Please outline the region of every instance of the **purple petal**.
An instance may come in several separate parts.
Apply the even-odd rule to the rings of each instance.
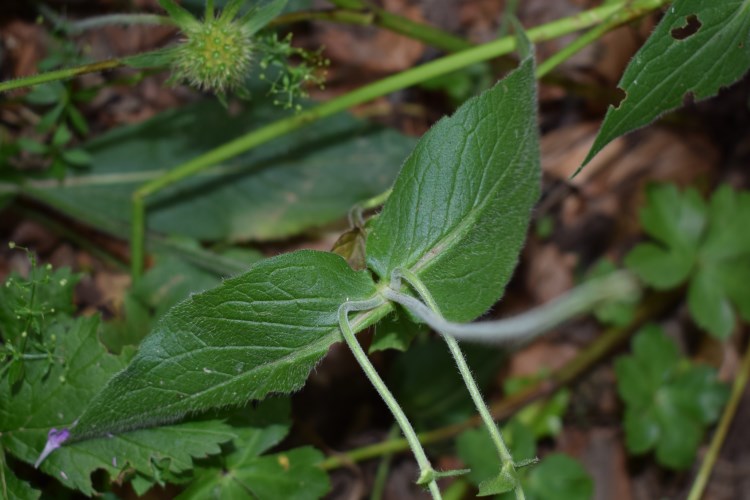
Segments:
[[[48,438],[44,448],[34,466],[38,468],[43,461],[55,450],[58,448],[69,438],[70,434],[69,430],[66,428],[59,431],[55,428],[52,428],[48,433]]]

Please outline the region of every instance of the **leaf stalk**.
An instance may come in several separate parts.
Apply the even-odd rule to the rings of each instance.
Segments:
[[[474,404],[494,444],[501,463],[501,470],[509,470],[513,471],[512,477],[517,477],[515,462],[510,451],[503,438],[501,433],[486,404],[479,388],[473,376],[463,353],[456,339],[448,335],[442,335],[445,341]],[[408,283],[420,296],[431,310],[438,316],[442,317],[439,307],[423,282],[412,272],[406,269],[397,269],[392,272],[391,288],[398,290],[402,279]],[[516,482],[514,492],[517,500],[525,500],[525,496],[520,482]]]
[[[349,312],[372,310],[382,305],[386,302],[380,295],[364,301],[346,301],[340,306],[338,311],[340,328],[343,337],[361,367],[372,384],[392,413],[410,446],[420,469],[419,483],[427,482],[430,493],[434,499],[441,499],[441,495],[435,479],[435,473],[417,436],[410,422],[395,398],[379,375],[354,335],[348,318]]]

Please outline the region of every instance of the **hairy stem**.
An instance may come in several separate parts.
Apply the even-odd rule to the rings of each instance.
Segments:
[[[711,441],[709,449],[705,456],[698,473],[689,493],[688,500],[700,500],[708,483],[710,477],[740,402],[745,392],[745,389],[750,378],[750,345],[747,346],[741,365],[740,370],[735,379],[732,388],[730,398],[723,412],[718,426]]]
[[[378,296],[369,300],[361,301],[346,301],[338,309],[340,328],[345,341],[368,378],[393,414],[413,452],[420,469],[420,477],[418,482],[429,478],[428,488],[433,498],[440,500],[441,496],[437,484],[434,479],[434,471],[418,438],[411,424],[398,403],[379,375],[360,345],[355,336],[349,323],[348,314],[354,311],[364,311],[376,308],[384,304],[383,298]]]
[[[501,465],[501,470],[513,471],[512,477],[516,477],[516,469],[514,460],[502,436],[501,432],[491,414],[482,396],[479,388],[466,361],[465,357],[456,339],[448,335],[442,335],[456,364],[459,372],[479,414],[495,446]],[[407,269],[395,269],[392,274],[391,288],[398,290],[402,278],[417,292],[431,310],[438,316],[442,316],[438,306],[431,294],[419,277]],[[521,484],[517,482],[514,491],[517,500],[524,500],[525,496]]]
[[[557,299],[525,313],[506,319],[465,324],[450,322],[415,298],[397,291],[392,288],[385,288],[382,293],[384,297],[405,307],[439,333],[462,340],[496,344],[521,341],[528,341],[569,319],[576,317],[607,301],[620,300],[632,297],[639,292],[639,286],[633,275],[626,271],[618,271],[607,276],[584,283]]]
[[[670,308],[683,296],[678,292],[651,294],[645,297],[632,322],[624,327],[610,328],[581,352],[565,366],[544,379],[538,381],[521,391],[490,405],[493,420],[501,420],[511,416],[521,409],[539,399],[554,394],[557,390],[570,384],[608,356],[627,340],[639,327]],[[403,439],[394,439],[359,448],[329,457],[321,463],[321,467],[326,470],[332,470],[351,463],[363,461],[391,453],[403,452],[409,449],[408,443]],[[427,432],[418,434],[420,442],[425,445],[440,442],[454,437],[464,431],[474,427],[481,423],[481,419],[476,416],[471,419]]]
[[[121,59],[112,59],[70,68],[66,68],[21,78],[0,82],[0,93],[20,88],[28,87],[56,81],[69,79],[80,75],[98,72],[121,67],[126,63]]]

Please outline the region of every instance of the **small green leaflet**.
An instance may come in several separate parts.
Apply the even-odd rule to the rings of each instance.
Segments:
[[[282,13],[286,6],[288,0],[271,0],[271,1],[259,7],[256,7],[247,13],[244,19],[245,21],[245,29],[249,31],[250,34],[254,34],[263,28],[280,14]]]
[[[219,287],[193,296],[172,309],[141,344],[139,352],[128,367],[110,381],[87,408],[71,431],[72,439],[99,436],[131,429],[149,427],[176,420],[189,413],[231,405],[243,405],[247,400],[264,398],[269,393],[288,393],[301,387],[314,366],[326,353],[330,345],[340,339],[337,312],[340,305],[346,300],[364,300],[375,295],[375,287],[368,272],[354,272],[340,256],[324,252],[300,251],[282,255],[259,262],[243,275],[227,280]],[[388,312],[388,306],[359,315],[353,319],[354,329],[360,330]]]
[[[76,417],[109,378],[125,366],[124,359],[109,355],[97,339],[98,317],[73,319],[61,319],[47,329],[48,338],[56,340],[55,359],[65,361],[54,363],[49,370],[42,361],[26,362],[26,374],[18,389],[11,391],[7,378],[0,381],[0,443],[6,452],[25,462],[32,464],[36,461],[45,445],[48,429],[69,427]],[[220,451],[218,444],[230,440],[232,436],[229,426],[217,420],[203,420],[151,430],[140,431],[116,437],[108,437],[70,444],[58,450],[42,464],[41,469],[68,487],[77,489],[90,496],[93,492],[90,476],[96,469],[105,469],[113,479],[124,470],[131,469],[150,477],[155,474],[155,461],[166,464],[166,469],[176,473],[187,471],[192,467],[192,457],[203,457]]]
[[[630,451],[637,454],[655,450],[657,459],[661,464],[676,469],[684,469],[692,464],[706,427],[717,420],[729,393],[728,387],[716,380],[715,370],[709,367],[696,365],[682,359],[674,342],[668,338],[659,327],[651,325],[644,328],[634,338],[632,346],[633,355],[618,358],[615,363],[619,394],[626,403],[625,420],[626,444]]]
[[[594,485],[591,477],[578,461],[562,453],[556,453],[545,456],[539,464],[531,468],[525,484],[526,500],[591,500],[594,495]]]
[[[231,443],[223,446],[224,451],[221,455],[201,461],[196,465],[195,478],[178,498],[182,500],[191,499],[198,500],[232,498],[252,498],[261,500],[290,499],[309,499],[322,497],[330,487],[327,475],[318,465],[324,457],[320,452],[309,447],[299,448],[271,455],[261,456],[264,452],[278,444],[286,436],[291,425],[288,417],[290,406],[288,398],[270,398],[251,410],[246,408],[235,413],[228,421],[236,435]]]
[[[627,266],[648,284],[660,289],[674,288],[689,279],[688,301],[691,313],[698,325],[720,338],[726,338],[735,327],[734,307],[743,319],[750,321],[750,290],[746,287],[750,280],[750,233],[745,229],[750,216],[750,193],[737,193],[727,186],[717,189],[707,207],[696,190],[688,189],[681,194],[674,185],[652,185],[647,189],[647,205],[640,214],[645,231],[655,239],[656,243],[644,243],[635,247],[625,260]]]
[[[744,75],[750,66],[750,0],[676,0],[669,8],[656,29],[628,66],[619,84],[627,95],[618,107],[610,107],[594,143],[583,164],[585,166],[604,146],[617,137],[648,124],[664,113],[681,106],[686,95],[691,94],[696,101],[715,95],[720,88],[731,84]],[[695,33],[690,34],[687,27],[700,24]]]
[[[387,281],[395,268],[407,268],[417,274],[432,294],[444,316],[452,321],[470,321],[482,314],[499,298],[516,265],[519,251],[526,235],[531,209],[538,197],[540,171],[533,55],[522,60],[519,68],[489,90],[463,104],[453,116],[441,120],[424,135],[404,164],[388,201],[379,217],[375,220],[367,242],[367,263],[382,279]]]
[[[593,497],[594,485],[590,476],[580,463],[571,457],[558,453],[553,453],[546,456],[537,464],[518,467],[518,475],[527,500],[588,500]],[[498,500],[512,500],[516,496],[512,493],[513,479],[500,471],[500,462],[487,432],[484,428],[467,430],[457,438],[457,451],[460,458],[472,471],[466,476],[471,482],[479,487],[480,495],[502,493]],[[534,432],[514,417],[503,429],[503,434],[517,463],[523,464],[534,458],[536,451]]]

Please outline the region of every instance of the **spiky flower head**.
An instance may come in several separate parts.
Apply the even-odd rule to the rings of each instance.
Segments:
[[[200,90],[213,92],[220,96],[240,88],[250,70],[254,43],[254,35],[282,10],[287,0],[274,0],[262,7],[251,9],[243,14],[241,13],[245,0],[229,0],[219,15],[214,14],[214,0],[206,0],[205,18],[200,22],[189,12],[171,0],[159,0],[159,2],[182,32],[184,38],[171,54],[171,62],[174,79],[183,81]]]
[[[197,89],[222,94],[237,88],[243,83],[250,70],[253,50],[253,38],[240,22],[220,18],[218,19],[208,19],[201,23],[191,25],[184,30],[185,39],[177,49],[173,63],[174,76]]]

